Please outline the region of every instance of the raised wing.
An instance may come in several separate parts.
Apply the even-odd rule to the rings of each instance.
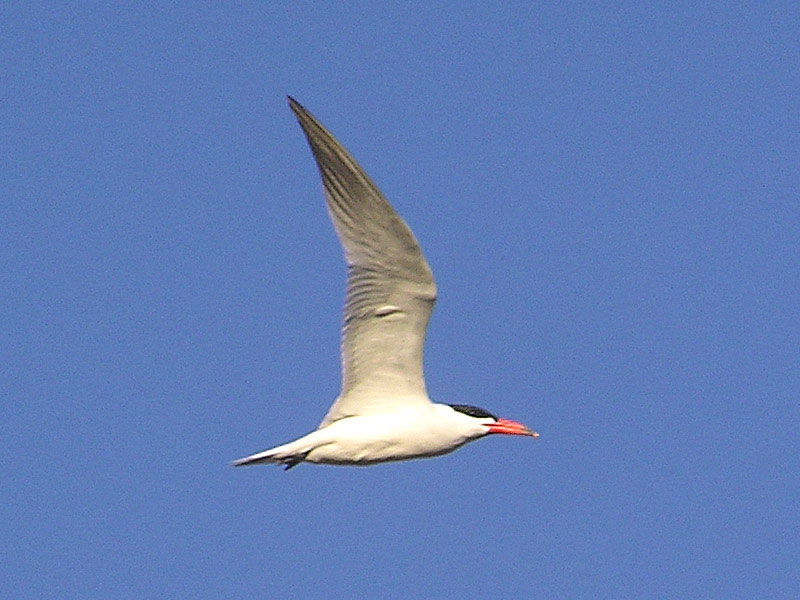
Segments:
[[[329,214],[344,250],[348,273],[342,340],[342,391],[320,426],[348,416],[391,412],[403,405],[429,402],[425,388],[422,360],[425,331],[436,297],[436,288],[432,273],[410,229],[389,204],[371,180],[339,142],[309,113],[290,97],[289,104],[305,133],[321,174]]]

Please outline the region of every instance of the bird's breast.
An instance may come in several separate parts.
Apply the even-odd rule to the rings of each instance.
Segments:
[[[326,442],[310,452],[305,459],[310,462],[333,464],[367,465],[379,462],[403,460],[441,455],[453,451],[469,440],[453,431],[428,412],[409,411],[398,413],[350,417],[335,422],[316,433],[326,433]]]

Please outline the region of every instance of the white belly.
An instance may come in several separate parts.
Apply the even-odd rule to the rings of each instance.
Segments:
[[[471,439],[447,426],[449,422],[431,418],[421,418],[417,410],[404,413],[394,413],[390,415],[375,415],[346,418],[336,422],[323,429],[309,434],[308,438],[317,437],[319,443],[306,455],[305,460],[311,462],[333,464],[367,465],[373,463],[435,456],[451,452]]]

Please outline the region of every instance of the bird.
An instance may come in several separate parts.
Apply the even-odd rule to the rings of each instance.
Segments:
[[[316,429],[298,439],[233,461],[233,467],[275,462],[289,469],[301,463],[359,466],[444,455],[469,442],[493,434],[538,437],[538,433],[515,421],[498,417],[484,409],[469,405],[433,403],[428,396],[423,373],[423,347],[428,321],[438,294],[433,274],[411,230],[352,156],[311,113],[289,95],[287,101],[304,133],[321,175],[327,210],[343,249],[347,267],[347,283],[341,342],[342,390]]]

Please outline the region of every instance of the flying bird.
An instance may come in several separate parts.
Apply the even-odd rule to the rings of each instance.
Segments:
[[[232,464],[238,466],[278,462],[288,469],[302,462],[342,465],[362,465],[442,455],[454,451],[466,443],[491,434],[539,436],[519,422],[501,418],[481,408],[466,405],[432,403],[428,396],[423,374],[423,346],[427,326],[437,293],[433,275],[410,229],[344,147],[300,104],[289,96],[289,104],[305,134],[322,179],[328,211],[344,251],[348,272],[341,347],[342,379],[341,392],[316,430],[291,442],[239,459]]]

